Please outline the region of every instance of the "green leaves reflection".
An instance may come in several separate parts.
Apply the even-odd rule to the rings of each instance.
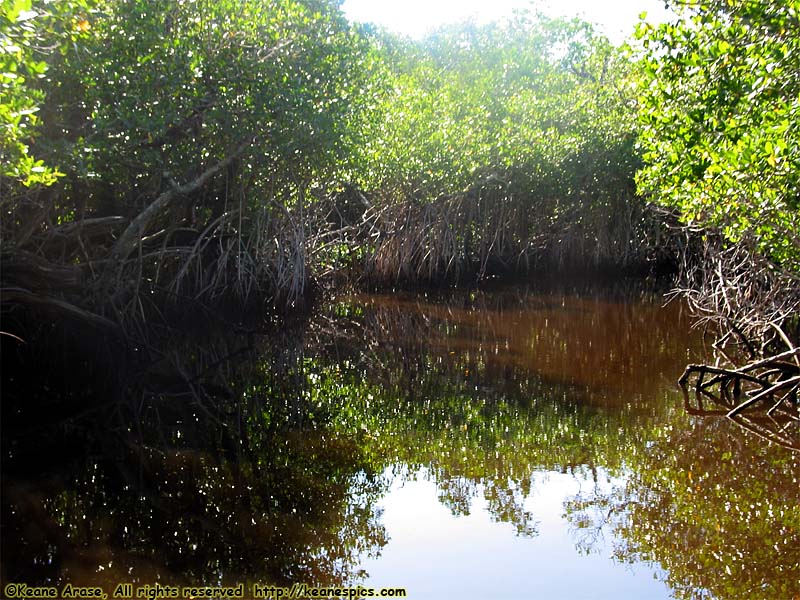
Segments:
[[[197,338],[174,343],[172,361],[188,376],[183,385],[178,378],[168,384],[163,373],[152,368],[133,385],[128,401],[99,406],[64,423],[41,424],[35,449],[20,430],[3,430],[3,580],[40,584],[102,585],[110,590],[121,581],[142,585],[158,581],[172,585],[311,582],[321,585],[342,584],[358,578],[360,561],[379,552],[387,540],[376,503],[384,492],[386,481],[355,439],[338,435],[310,417],[311,410],[295,401],[303,359],[302,338],[242,357],[239,335],[215,331],[216,352]],[[15,389],[4,400],[4,412],[18,403]],[[241,358],[220,362],[219,354]],[[268,336],[274,344],[280,335]]]
[[[113,469],[91,463],[86,474],[74,473],[77,481],[74,486],[63,480],[52,480],[34,490],[17,484],[8,485],[4,521],[12,525],[7,530],[5,561],[9,577],[28,581],[67,582],[112,586],[121,580],[145,584],[157,579],[175,584],[255,581],[286,582],[309,581],[334,584],[352,580],[362,557],[374,553],[387,542],[374,505],[382,490],[381,480],[365,475],[354,445],[332,444],[321,435],[303,431],[303,435],[273,439],[276,451],[261,464],[227,462],[195,451],[145,452],[129,463],[141,467],[138,473],[122,471],[129,482],[121,485]],[[28,519],[41,529],[43,539],[30,538]],[[18,536],[26,543],[14,547],[11,540]]]
[[[469,514],[473,498],[483,492],[495,520],[513,523],[520,534],[532,534],[534,518],[523,506],[531,491],[531,473],[537,470],[571,472],[596,479],[600,468],[618,475],[654,434],[659,421],[679,407],[678,396],[665,391],[658,373],[668,374],[681,360],[675,351],[675,325],[681,323],[679,307],[661,312],[600,296],[556,294],[532,297],[473,292],[438,301],[378,296],[354,301],[359,310],[336,306],[333,313],[354,315],[352,333],[332,327],[323,339],[335,362],[322,361],[312,366],[311,404],[325,406],[337,428],[361,436],[369,454],[387,465],[404,465],[413,472],[423,467],[439,485],[440,499],[455,514]],[[628,381],[632,374],[647,370],[647,381]]]
[[[681,415],[660,430],[650,448],[630,458],[631,473],[627,482],[608,493],[575,498],[566,505],[569,522],[581,529],[611,525],[617,537],[615,556],[625,562],[647,561],[657,563],[664,569],[666,580],[678,598],[796,598],[800,591],[800,458],[782,447],[765,445],[754,436],[744,436],[732,423],[718,419],[693,421]],[[590,541],[582,545],[584,550],[592,550]]]
[[[595,482],[593,494],[574,498],[565,508],[582,551],[592,550],[592,533],[613,526],[618,560],[658,562],[679,597],[788,597],[797,592],[800,524],[797,457],[746,438],[731,423],[692,419],[682,413],[682,397],[669,381],[700,348],[678,304],[662,308],[654,295],[632,301],[612,290],[515,290],[474,291],[426,297],[399,294],[344,299],[299,328],[252,338],[242,354],[240,334],[220,331],[164,349],[191,385],[169,387],[152,371],[139,384],[142,397],[113,407],[106,421],[74,419],[71,425],[89,452],[68,452],[48,435],[38,443],[50,466],[38,477],[28,448],[3,435],[3,577],[33,583],[107,584],[123,580],[138,582],[312,582],[322,585],[358,581],[362,558],[379,553],[387,541],[378,504],[393,478],[429,477],[437,484],[439,500],[455,515],[470,514],[481,495],[493,520],[511,524],[519,536],[536,536],[538,517],[527,503],[543,470],[567,473]],[[4,411],[19,401],[5,389]]]
[[[734,424],[720,419],[693,420],[682,412],[680,398],[666,381],[683,359],[679,343],[698,356],[699,348],[677,306],[650,312],[648,302],[633,305],[602,294],[552,294],[526,298],[474,292],[440,300],[374,297],[356,302],[358,311],[337,306],[334,312],[354,317],[360,337],[340,333],[333,348],[340,359],[334,366],[321,364],[315,368],[315,401],[331,405],[338,424],[346,430],[359,431],[374,454],[390,465],[405,464],[410,475],[422,467],[438,484],[440,501],[455,514],[469,514],[473,500],[482,493],[495,520],[514,524],[519,535],[536,535],[536,516],[525,509],[533,475],[540,470],[570,472],[595,482],[594,492],[566,503],[567,519],[575,529],[579,551],[589,552],[606,526],[613,528],[617,561],[658,563],[677,598],[790,598],[798,594],[800,577],[800,465],[797,455],[746,436]],[[594,351],[602,355],[605,365],[592,363]]]

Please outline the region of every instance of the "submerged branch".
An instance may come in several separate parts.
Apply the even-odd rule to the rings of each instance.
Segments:
[[[800,355],[800,348],[793,348],[787,351],[759,360],[754,361],[737,369],[728,369],[707,365],[688,365],[679,380],[684,396],[687,411],[691,414],[701,416],[725,416],[744,428],[763,438],[800,452],[800,439],[794,439],[790,428],[794,427],[800,435],[800,411],[798,407],[798,393],[800,389],[800,367],[785,359],[794,358]],[[689,392],[689,380],[696,376],[693,385],[698,408],[692,408]],[[709,399],[724,410],[709,410],[703,407],[703,399]],[[706,374],[713,374],[717,376],[707,381],[703,380]],[[718,394],[711,393],[712,386],[718,386]],[[763,403],[763,408],[755,410],[758,403]]]
[[[800,383],[800,376],[796,376],[786,380],[780,381],[769,388],[757,394],[750,399],[740,404],[729,412],[727,416],[731,418],[737,415],[737,414],[761,400],[773,396],[775,392],[788,388],[792,388],[796,389]]]

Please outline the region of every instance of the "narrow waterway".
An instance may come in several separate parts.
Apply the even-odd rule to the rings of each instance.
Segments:
[[[800,594],[800,456],[747,433],[725,419],[688,415],[675,381],[687,363],[709,359],[708,350],[679,301],[666,305],[662,294],[631,284],[567,284],[443,292],[344,296],[330,302],[307,323],[284,333],[244,337],[230,331],[172,347],[175,363],[198,374],[190,390],[142,384],[112,403],[86,398],[82,411],[30,426],[30,403],[76,403],[48,385],[23,398],[19,383],[3,394],[2,584],[102,586],[109,596],[118,584],[191,586],[292,585],[404,588],[410,598],[793,598]]]

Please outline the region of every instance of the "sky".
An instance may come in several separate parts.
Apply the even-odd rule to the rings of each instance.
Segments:
[[[417,38],[423,36],[427,31],[443,24],[473,19],[479,23],[498,19],[511,15],[514,9],[523,8],[537,9],[551,16],[578,16],[597,25],[614,43],[620,43],[632,32],[640,13],[647,12],[649,22],[660,22],[666,19],[669,13],[665,9],[663,0],[344,0],[343,9],[350,21],[370,22],[382,25],[393,31]]]

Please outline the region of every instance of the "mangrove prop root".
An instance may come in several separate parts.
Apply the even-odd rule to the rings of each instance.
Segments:
[[[757,432],[760,437],[800,451],[800,442],[792,437],[789,431],[793,426],[795,430],[800,423],[800,411],[798,407],[798,393],[800,389],[800,368],[795,361],[800,355],[800,348],[794,348],[785,352],[752,362],[736,369],[727,369],[716,366],[692,364],[688,365],[678,382],[683,391],[687,410],[690,414],[704,416],[725,416],[750,431]],[[703,399],[709,399],[723,410],[706,410],[703,405]],[[693,388],[698,408],[691,407],[689,390]]]

